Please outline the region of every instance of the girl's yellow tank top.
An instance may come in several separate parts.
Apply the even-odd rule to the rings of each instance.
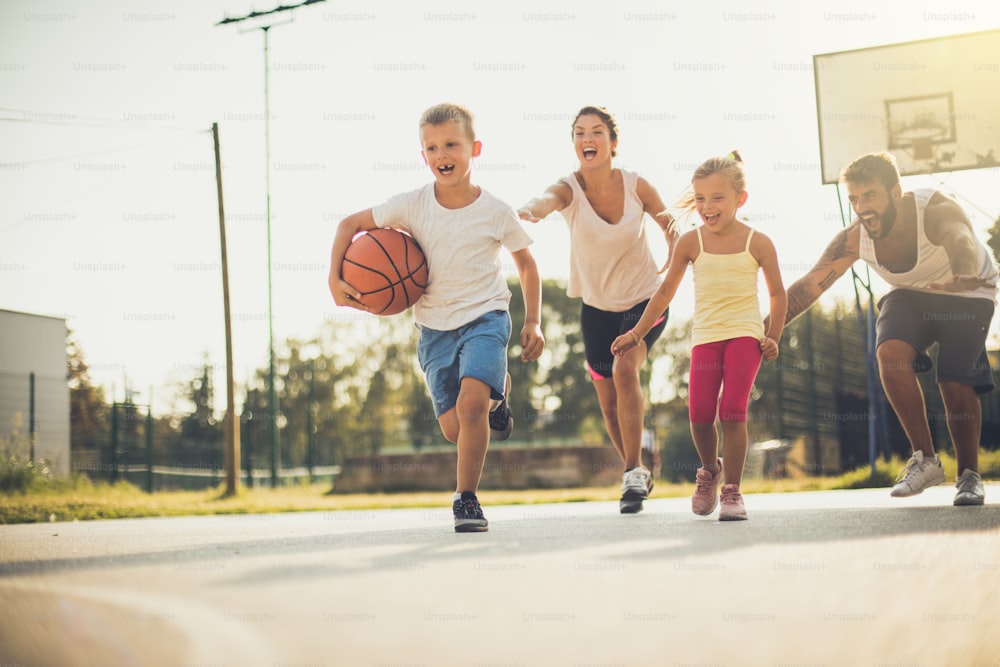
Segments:
[[[750,229],[744,250],[738,253],[716,254],[705,252],[701,232],[699,227],[698,236],[700,251],[693,263],[693,273],[695,292],[695,308],[693,324],[692,345],[696,345],[741,337],[752,337],[761,341],[765,334],[758,298],[758,275],[759,265],[748,249],[754,232]]]

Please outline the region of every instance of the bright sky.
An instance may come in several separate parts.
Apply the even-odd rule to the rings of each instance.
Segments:
[[[569,124],[580,106],[602,103],[616,113],[621,131],[618,165],[641,172],[671,204],[704,158],[739,147],[746,162],[750,200],[744,210],[755,226],[775,240],[787,284],[808,270],[841,224],[836,187],[821,185],[812,56],[822,54],[1000,27],[1000,5],[978,1],[802,3],[629,1],[611,4],[542,2],[470,3],[383,1],[347,3],[330,0],[273,18],[293,21],[270,30],[271,210],[275,338],[312,338],[324,321],[345,321],[354,315],[335,308],[326,286],[329,247],[339,218],[429,181],[419,154],[417,119],[426,106],[449,99],[472,107],[485,151],[474,167],[474,180],[516,207],[575,167]],[[193,378],[206,358],[218,368],[216,387],[223,396],[224,342],[218,218],[210,124],[220,122],[237,378],[241,383],[267,364],[267,249],[265,193],[263,32],[215,22],[280,4],[229,0],[159,3],[131,0],[4,0],[0,10],[0,308],[65,317],[81,343],[95,379],[121,398],[126,376],[141,402],[171,398],[174,384]],[[905,179],[906,188],[943,184],[975,205],[969,212],[981,233],[1000,212],[996,169]],[[530,230],[543,278],[567,276],[566,226],[555,216]],[[683,288],[673,311],[681,318],[691,315],[690,289]],[[848,278],[831,292],[853,295]]]

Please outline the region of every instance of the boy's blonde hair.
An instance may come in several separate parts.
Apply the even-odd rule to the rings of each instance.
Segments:
[[[476,141],[474,125],[474,118],[472,112],[464,106],[452,103],[440,103],[429,108],[422,114],[419,125],[421,128],[426,125],[440,125],[449,122],[456,122],[460,123],[471,141]]]
[[[734,150],[726,156],[714,157],[710,158],[696,168],[692,177],[692,181],[716,174],[720,174],[729,178],[737,193],[745,192],[746,185],[742,158],[737,150]],[[676,209],[691,211],[695,211],[695,195],[693,187],[689,187],[675,205]]]

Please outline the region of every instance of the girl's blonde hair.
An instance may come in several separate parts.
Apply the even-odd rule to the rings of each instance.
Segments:
[[[714,157],[710,158],[696,168],[692,177],[692,181],[716,174],[720,174],[729,178],[737,193],[745,192],[745,176],[742,157],[737,150],[734,150],[726,156]],[[689,213],[695,211],[695,195],[693,186],[689,186],[676,203],[675,208]]]

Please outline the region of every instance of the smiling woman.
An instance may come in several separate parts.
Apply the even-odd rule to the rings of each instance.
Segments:
[[[645,404],[640,378],[649,350],[667,325],[665,313],[629,354],[615,359],[610,350],[615,337],[631,328],[661,281],[646,232],[647,214],[662,228],[668,248],[672,248],[677,236],[674,221],[654,187],[636,173],[614,167],[612,161],[617,155],[619,128],[612,114],[603,107],[587,106],[580,109],[572,123],[572,138],[579,169],[550,186],[542,195],[529,201],[517,212],[524,221],[537,222],[558,210],[569,227],[571,269],[567,294],[571,297],[582,297],[581,320],[587,364],[598,397],[607,433],[624,466],[620,512],[639,513],[653,485],[651,473],[641,465],[641,442]]]

